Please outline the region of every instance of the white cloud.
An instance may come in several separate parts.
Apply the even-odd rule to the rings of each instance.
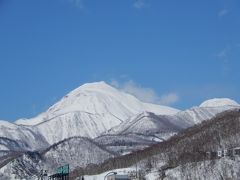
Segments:
[[[227,54],[228,48],[225,48],[223,49],[219,52],[217,53],[217,57],[223,59],[221,58],[226,58],[227,56]]]
[[[220,59],[229,59],[230,55],[231,56],[233,49],[234,51],[234,46],[231,44],[226,45],[221,51],[220,51],[215,55]]]
[[[232,46],[228,45],[227,46],[216,54],[216,56],[221,63],[222,68],[222,72],[226,75],[227,74],[231,71],[231,67],[230,65],[231,57],[230,59],[232,51]]]
[[[229,10],[228,9],[224,9],[220,11],[219,10],[218,16],[221,17],[226,16],[229,12]]]
[[[171,93],[163,95],[162,95],[159,100],[159,104],[168,105],[174,104],[175,103],[179,100],[179,96],[175,93]]]
[[[164,94],[160,96],[151,88],[142,87],[141,85],[135,83],[134,81],[130,80],[122,83],[115,80],[112,80],[111,83],[113,86],[125,92],[133,95],[144,102],[159,104],[164,105],[171,105],[179,101],[179,97],[177,93],[170,93]]]
[[[146,5],[145,0],[135,0],[134,4],[132,5],[137,9],[141,9],[145,7]]]
[[[78,8],[83,9],[84,7],[84,5],[83,0],[69,0],[70,2],[75,4]]]

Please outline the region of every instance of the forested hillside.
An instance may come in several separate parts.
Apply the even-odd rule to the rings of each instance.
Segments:
[[[217,160],[210,160],[206,155],[206,151],[216,151],[220,149],[227,149],[236,147],[240,146],[240,109],[235,110],[227,111],[218,115],[210,120],[202,122],[202,123],[189,128],[185,130],[174,136],[167,141],[156,144],[148,148],[134,153],[119,157],[110,159],[106,161],[100,165],[89,165],[87,168],[83,169],[80,168],[75,170],[72,174],[73,178],[81,174],[96,174],[110,170],[132,166],[138,163],[141,166],[145,166],[145,169],[157,168],[159,171],[159,177],[165,177],[165,171],[171,169],[184,165],[189,165],[189,163],[219,161]]]

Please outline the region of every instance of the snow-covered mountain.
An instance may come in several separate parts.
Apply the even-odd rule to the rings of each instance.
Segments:
[[[193,125],[212,118],[219,113],[231,109],[240,108],[240,105],[233,101],[229,99],[224,98],[219,100],[214,99],[203,102],[199,107],[197,106],[177,113],[172,115],[157,115],[153,113],[148,112],[144,112],[136,115],[123,122],[119,125],[114,127],[107,132],[107,134],[126,134],[133,133],[140,134],[138,133],[144,134],[151,133],[153,134],[158,132],[158,133],[166,131],[174,132],[178,132],[180,130],[184,129]]]
[[[29,171],[37,164],[37,168],[47,167],[51,169],[50,165],[54,166],[69,162],[76,167],[80,163],[81,166],[86,166],[87,164],[101,162],[106,159],[113,156],[114,152],[120,154],[124,154],[150,146],[155,143],[166,140],[173,135],[184,129],[209,119],[224,111],[231,109],[240,108],[238,103],[229,99],[213,99],[205,101],[201,105],[182,111],[169,107],[151,104],[142,102],[132,95],[128,94],[110,86],[104,82],[96,82],[82,85],[65,96],[58,102],[36,117],[29,119],[20,119],[14,123],[10,123],[5,121],[0,121],[0,158],[2,157],[5,163],[5,158],[10,159],[17,154],[25,153],[19,158],[16,165],[14,162],[7,163],[7,167],[0,168],[2,173],[6,172],[10,172],[20,177],[17,171],[23,171],[21,166],[26,166]],[[37,173],[36,172],[24,172],[21,177],[29,177]],[[34,154],[26,154],[25,151],[35,151],[39,151]],[[43,151],[42,149],[46,149],[43,154],[36,154]],[[87,153],[91,148],[91,154]],[[14,168],[17,172],[11,172]],[[88,154],[85,157],[82,153]]]
[[[76,136],[95,138],[101,135],[108,130],[110,134],[125,134],[129,133],[142,134],[151,134],[158,135],[158,139],[167,137],[165,131],[170,135],[174,134],[180,130],[200,122],[211,118],[220,112],[240,106],[231,99],[214,99],[204,102],[198,107],[194,107],[188,110],[182,111],[169,107],[142,102],[132,95],[123,92],[103,82],[85,84],[67,94],[62,99],[47,110],[36,117],[31,119],[20,119],[14,123],[10,123],[5,121],[0,121],[0,137],[4,137],[16,141],[23,149],[32,150],[42,148],[53,144],[65,139]],[[12,142],[5,140],[6,142],[0,144],[0,150],[6,150],[13,146]]]
[[[94,83],[85,84],[74,90],[68,94],[58,102],[51,107],[45,112],[34,118],[26,120],[23,119],[16,121],[16,124],[34,127],[41,133],[50,144],[52,144],[67,138],[75,136],[82,136],[94,138],[113,127],[119,125],[120,123],[137,114],[146,111],[153,112],[157,114],[174,114],[180,111],[169,107],[146,103],[139,100],[135,97],[114,88],[104,82],[98,82]]]
[[[236,106],[239,106],[239,104],[235,101],[231,99],[227,98],[215,98],[213,99],[207,100],[202,103],[199,107],[219,107],[234,106],[232,107]]]
[[[224,98],[212,99],[202,103],[203,104],[208,104],[208,106],[200,105],[177,113],[172,115],[157,115],[151,112],[145,112],[135,115],[123,122],[119,125],[112,128],[105,133],[106,135],[96,139],[96,141],[103,145],[107,148],[123,154],[130,153],[136,150],[139,150],[156,143],[162,141],[166,140],[175,134],[176,134],[182,130],[206,120],[210,119],[217,115],[217,114],[230,109],[240,108],[239,104],[238,104],[232,100]],[[132,146],[129,145],[134,145],[134,149]]]
[[[226,98],[213,98],[215,99],[211,99],[207,100],[200,104],[200,106],[193,107],[184,111],[181,111],[174,115],[172,116],[174,116],[181,120],[184,120],[190,123],[190,126],[194,124],[197,124],[205,120],[211,119],[212,118],[219,113],[220,113],[227,110],[233,109],[240,108],[240,105],[236,102],[233,100]]]

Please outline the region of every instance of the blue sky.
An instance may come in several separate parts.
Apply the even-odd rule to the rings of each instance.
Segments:
[[[23,117],[32,117],[43,111],[67,93],[83,83],[103,80],[125,90],[129,91],[147,101],[165,104],[182,109],[197,105],[206,99],[216,97],[228,97],[240,102],[240,85],[239,81],[240,73],[240,0],[201,0],[197,1],[189,0],[73,0],[0,0],[0,119],[11,121]]]

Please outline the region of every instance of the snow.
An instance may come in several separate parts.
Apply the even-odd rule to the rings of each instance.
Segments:
[[[84,179],[87,180],[103,180],[106,175],[111,174],[109,175],[113,174],[110,172],[115,172],[119,175],[127,175],[131,174],[135,175],[136,171],[136,166],[133,166],[131,167],[119,169],[116,169],[102,173],[103,174],[93,175],[88,175],[84,176]],[[153,168],[150,172],[146,174],[145,179],[148,180],[158,180],[159,178],[159,173],[158,169]],[[142,168],[137,169],[139,170]]]
[[[240,106],[237,102],[231,99],[227,98],[213,98],[215,99],[211,99],[203,102],[200,106],[201,107],[214,107],[229,106]]]
[[[211,119],[212,118],[217,114],[229,109],[233,107],[224,106],[222,107],[210,107],[212,108],[206,107],[195,107],[188,109],[184,111],[182,111],[176,114],[176,117],[185,121],[191,126],[192,125],[197,124],[205,120]]]
[[[9,150],[8,146],[7,148],[6,145],[4,145],[0,144],[0,147],[1,151],[9,151]],[[1,155],[0,154],[0,156],[1,156]]]
[[[88,175],[84,176],[84,179],[87,180],[104,180],[104,177],[108,174],[110,173],[111,176],[111,173],[109,172],[115,172],[119,175],[125,175],[136,170],[136,168],[134,167],[128,167],[130,168],[116,169],[102,173],[103,174],[93,175]]]
[[[154,169],[155,170],[153,170],[146,175],[145,178],[147,180],[158,180],[159,178],[159,171]]]
[[[47,115],[46,113],[42,113],[37,116],[33,118],[29,119],[23,118],[16,121],[15,120],[15,124],[24,125],[32,126],[33,125],[41,123],[45,118],[46,120]]]
[[[62,115],[47,122],[39,124],[36,127],[49,143],[52,144],[64,139],[71,137],[76,136],[90,137],[91,138],[99,136],[103,131],[107,130],[107,127],[104,125],[102,116],[98,115],[92,115],[87,113],[77,112],[73,112],[75,113],[70,113]]]
[[[47,160],[46,165],[52,164],[54,168],[65,164],[70,164],[70,168],[73,170],[74,169],[78,166],[79,167],[84,167],[89,164],[98,164],[109,158],[114,157],[113,153],[101,147],[97,144],[85,138],[78,137],[72,138],[63,141],[60,143],[49,148],[47,152],[44,153],[44,158]]]
[[[19,158],[12,160],[6,165],[0,169],[0,180],[2,176],[3,177],[5,177],[2,179],[7,180],[26,179],[30,180],[34,180],[38,179],[35,177],[34,179],[33,175],[34,177],[36,173],[40,172],[40,168],[41,169],[37,159],[34,159],[37,157],[33,157],[24,154],[21,158]]]
[[[207,179],[210,180],[231,179],[239,179],[240,175],[239,166],[240,161],[239,157],[234,158],[236,159],[224,158],[218,159],[214,161],[207,161],[191,163],[188,163],[166,171],[166,176],[164,179],[168,180],[179,179],[196,179],[203,180]]]
[[[173,124],[177,122],[172,123],[170,119],[169,120],[167,116],[157,116],[156,114],[148,112],[144,112],[130,118],[119,125],[111,129],[108,133],[113,134],[127,134],[131,133],[142,134],[152,134],[159,133],[172,132],[176,132],[178,128],[176,128],[175,124]]]
[[[28,150],[32,150],[42,148],[47,146],[48,144],[42,135],[34,129],[34,127],[29,128],[24,126],[19,125],[5,121],[0,121],[0,137],[1,137],[0,141],[6,145],[7,147],[11,147],[13,151],[14,150],[21,150],[23,149]],[[1,147],[0,150],[4,150],[5,148]]]

